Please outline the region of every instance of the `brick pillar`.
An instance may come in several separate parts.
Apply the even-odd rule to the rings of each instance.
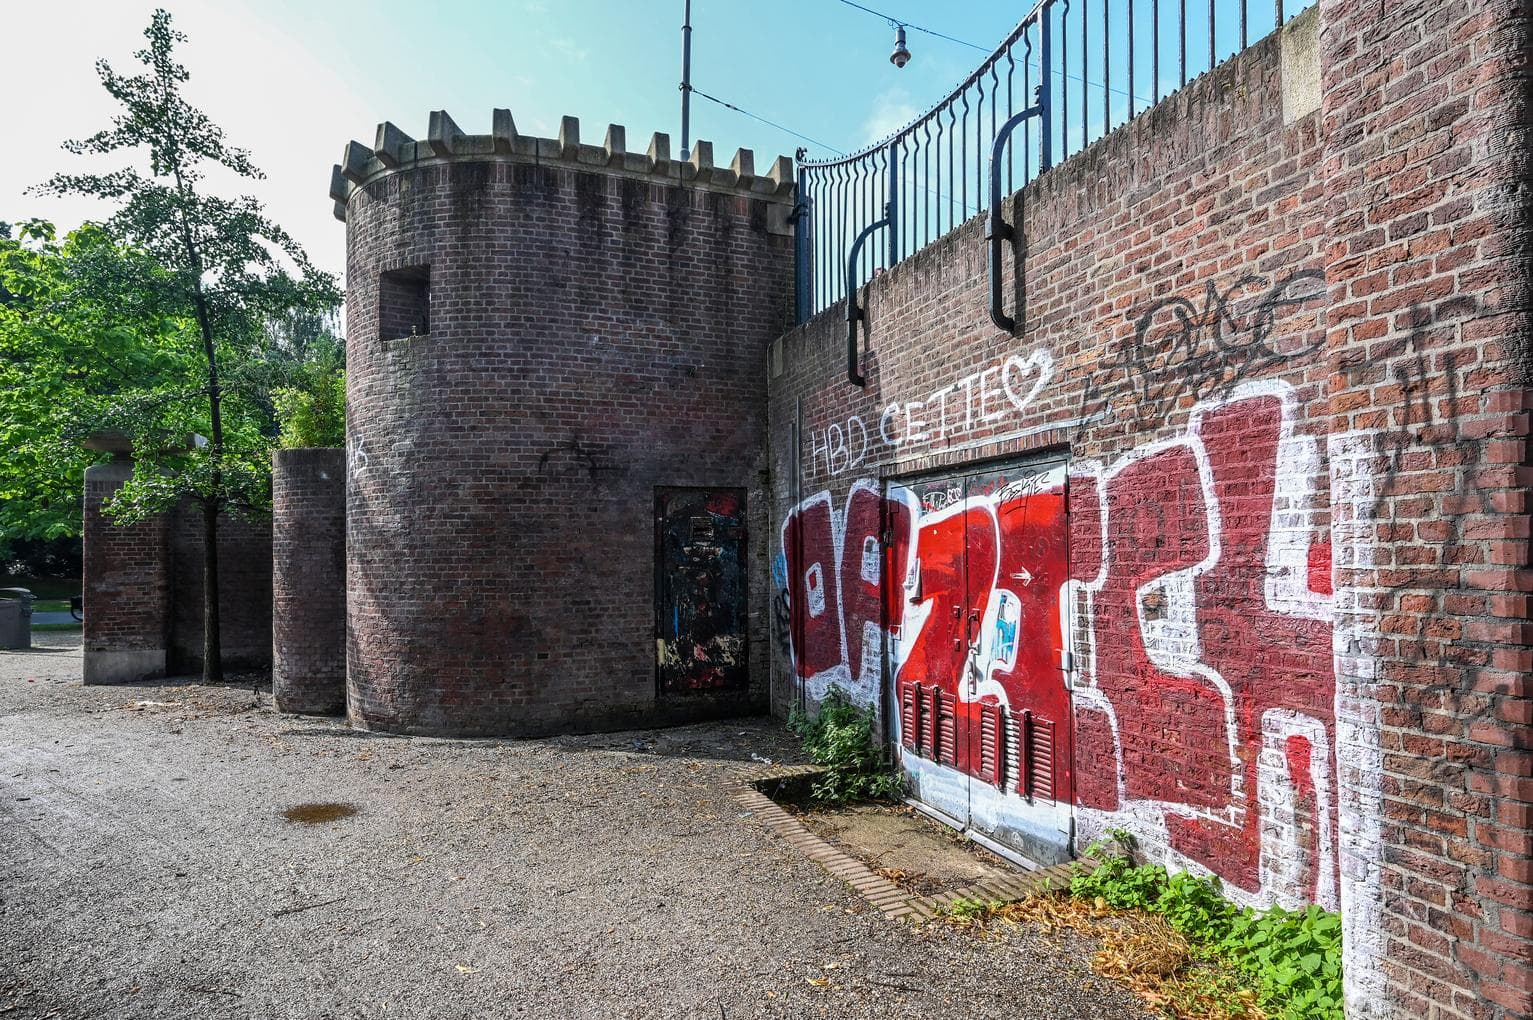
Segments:
[[[1342,790],[1343,888],[1349,1017],[1518,1018],[1533,1016],[1528,940],[1533,933],[1533,807],[1529,638],[1529,379],[1527,2],[1501,0],[1476,3],[1322,0],[1320,49],[1327,223],[1328,335],[1337,637],[1338,721]]]
[[[340,448],[280,449],[273,456],[273,580],[272,585],[273,693],[280,711],[309,714],[339,714],[345,711],[345,583],[345,456]]]
[[[132,460],[120,459],[89,467],[85,473],[83,531],[84,566],[83,575],[83,678],[85,684],[127,683],[164,676],[166,668],[169,596],[167,523],[163,516],[122,527],[103,514],[103,505],[132,475]]]

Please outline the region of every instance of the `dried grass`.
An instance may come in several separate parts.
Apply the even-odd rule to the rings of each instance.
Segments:
[[[1191,949],[1183,937],[1162,918],[1152,915],[1119,917],[1125,924],[1121,927],[1107,927],[1101,932],[1102,948],[1093,956],[1093,967],[1097,973],[1132,983],[1142,978],[1163,979],[1178,974],[1192,962]]]
[[[878,867],[875,872],[905,891],[918,895],[931,895],[944,889],[944,881],[923,872],[898,868]]]
[[[1197,959],[1189,943],[1161,916],[1138,911],[1115,911],[1100,897],[1090,902],[1059,892],[1041,892],[1015,902],[991,904],[966,916],[944,915],[944,923],[993,935],[1004,926],[1028,926],[1049,934],[1065,932],[1098,940],[1101,947],[1092,956],[1093,970],[1123,983],[1163,1015],[1176,1020],[1267,1020],[1253,993],[1238,977],[1215,963]]]

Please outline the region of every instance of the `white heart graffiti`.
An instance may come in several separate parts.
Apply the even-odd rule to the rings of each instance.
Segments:
[[[1037,349],[1026,355],[1011,354],[981,370],[971,373],[917,401],[894,401],[885,406],[874,428],[859,413],[808,433],[810,473],[836,475],[865,464],[876,443],[888,449],[908,449],[931,445],[957,443],[992,428],[1008,417],[1021,417],[1050,381],[1054,362],[1048,350]]]

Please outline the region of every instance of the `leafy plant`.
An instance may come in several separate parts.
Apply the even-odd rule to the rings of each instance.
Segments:
[[[1157,865],[1133,867],[1130,855],[1133,845],[1132,837],[1124,830],[1110,830],[1106,838],[1090,843],[1082,854],[1096,865],[1092,868],[1077,864],[1070,886],[1071,895],[1094,901],[1099,899],[1114,909],[1153,911],[1167,882],[1167,870]]]
[[[285,448],[312,447],[336,447],[345,445],[345,370],[335,370],[316,375],[304,386],[286,386],[274,390],[272,395],[280,428],[279,445]]]
[[[1203,959],[1225,963],[1258,986],[1260,1004],[1270,1015],[1288,1020],[1340,1020],[1343,1011],[1340,916],[1313,905],[1297,912],[1274,906],[1267,909],[1239,908],[1225,899],[1220,881],[1181,872],[1170,875],[1162,865],[1134,865],[1131,860],[1132,838],[1119,830],[1089,845],[1083,853],[1095,866],[1078,866],[1070,887],[1071,895],[1121,910],[1140,910],[1163,916]],[[1211,990],[1188,984],[1188,992],[1207,997]]]
[[[1161,914],[1184,936],[1201,941],[1220,941],[1227,935],[1238,910],[1223,894],[1222,885],[1217,879],[1206,879],[1184,872],[1169,875],[1152,910]]]
[[[977,921],[995,909],[998,904],[988,903],[980,900],[958,897],[949,903],[942,912],[952,918],[970,922]]]
[[[144,73],[125,76],[103,59],[95,65],[102,86],[122,107],[108,128],[64,146],[76,155],[109,156],[132,153],[136,162],[107,173],[55,174],[40,190],[49,195],[84,195],[118,203],[104,229],[147,264],[121,273],[114,289],[137,294],[164,318],[177,322],[180,344],[194,368],[177,386],[132,394],[115,404],[122,430],[135,440],[135,476],[115,495],[109,510],[125,522],[161,513],[185,500],[198,505],[203,515],[204,681],[222,680],[218,590],[218,524],[221,511],[259,509],[268,489],[267,436],[242,432],[230,417],[238,390],[230,370],[261,341],[266,323],[294,312],[315,312],[334,307],[338,294],[334,279],[313,269],[300,245],[249,196],[230,199],[210,193],[206,185],[207,168],[245,180],[262,177],[245,150],[229,145],[221,128],[183,96],[188,71],[175,60],[175,46],[186,38],[172,27],[170,13],[157,9],[144,33],[148,45],[134,54]],[[191,447],[183,440],[192,433],[208,437]]]
[[[198,390],[197,356],[187,321],[165,310],[151,289],[132,282],[161,272],[153,260],[113,239],[102,227],[88,224],[60,238],[52,224],[33,219],[17,226],[14,238],[0,238],[0,533],[6,540],[67,538],[80,534],[83,473],[95,458],[81,443],[90,433],[120,426],[115,406],[141,402],[145,393],[179,394]]]
[[[840,688],[832,686],[813,715],[795,707],[790,713],[787,726],[800,739],[806,752],[815,763],[825,767],[825,774],[812,784],[811,795],[816,802],[838,805],[849,801],[898,799],[902,794],[901,778],[892,769],[883,750],[874,739],[872,710],[854,703]]]
[[[1302,911],[1288,911],[1278,905],[1260,912],[1248,908],[1235,914],[1226,935],[1216,945],[1217,950],[1230,956],[1242,970],[1256,978],[1261,984],[1263,1004],[1287,1020],[1315,1017],[1339,1020],[1343,1014],[1340,916],[1312,904]]]

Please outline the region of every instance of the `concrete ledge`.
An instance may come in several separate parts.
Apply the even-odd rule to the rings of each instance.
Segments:
[[[1281,29],[1280,40],[1281,84],[1284,126],[1289,126],[1306,116],[1319,110],[1321,106],[1321,90],[1319,44],[1319,8],[1312,7],[1296,17]]]
[[[88,685],[106,685],[132,683],[166,676],[166,649],[130,650],[94,650],[86,648],[83,653],[83,684]]]

